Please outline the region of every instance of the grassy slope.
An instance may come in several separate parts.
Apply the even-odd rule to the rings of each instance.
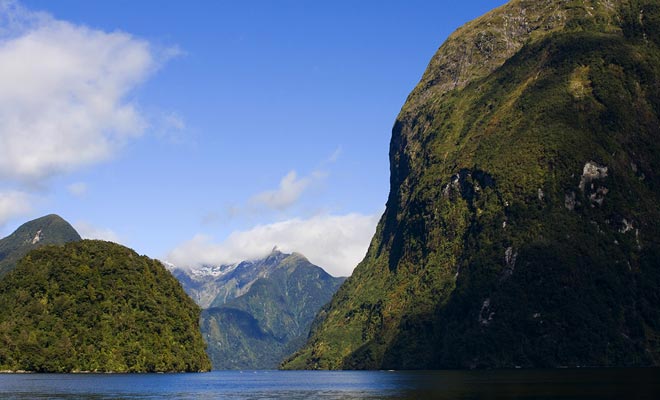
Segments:
[[[416,368],[588,365],[647,365],[660,363],[660,315],[655,305],[660,298],[660,232],[657,226],[660,191],[657,173],[660,161],[659,129],[660,97],[659,7],[655,1],[528,2],[516,1],[464,27],[441,48],[401,112],[394,127],[391,151],[392,187],[386,211],[366,257],[319,318],[309,344],[287,362],[284,368]],[[579,184],[586,162],[608,167],[608,176],[581,191]],[[503,20],[510,22],[521,5],[527,10],[523,32],[499,32]],[[601,205],[590,198],[604,188],[608,190]],[[577,205],[570,211],[566,206],[566,198],[575,195]],[[479,42],[493,33],[492,48]],[[456,54],[467,54],[466,59],[454,60]],[[633,226],[626,231],[624,219]]]

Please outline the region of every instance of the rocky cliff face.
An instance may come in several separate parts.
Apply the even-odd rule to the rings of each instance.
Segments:
[[[387,206],[367,255],[321,314],[306,346],[284,364],[284,368],[414,368],[609,365],[658,365],[660,359],[660,264],[660,230],[655,223],[660,215],[660,188],[657,174],[660,156],[660,4],[649,0],[605,1],[544,0],[540,1],[513,1],[460,28],[440,48],[394,123],[390,150],[391,188]]]

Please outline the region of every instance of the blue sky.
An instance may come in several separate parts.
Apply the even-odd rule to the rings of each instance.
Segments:
[[[141,1],[1,0],[0,12],[0,94],[0,190],[0,228],[5,236],[26,220],[56,212],[72,223],[83,236],[117,241],[147,255],[187,266],[234,261],[262,255],[276,245],[286,251],[298,251],[336,275],[347,275],[363,256],[385,204],[389,188],[388,147],[393,121],[441,42],[460,25],[500,5],[505,1],[329,1]]]

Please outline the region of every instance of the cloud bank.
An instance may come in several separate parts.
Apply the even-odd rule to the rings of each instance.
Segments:
[[[14,1],[0,1],[0,121],[0,178],[24,182],[32,182],[107,159],[129,139],[141,135],[147,124],[136,105],[129,98],[130,92],[157,68],[157,55],[148,43],[121,32],[108,33],[57,20],[47,14],[30,12]]]
[[[306,219],[293,219],[266,225],[260,225],[245,231],[236,231],[230,234],[224,242],[215,243],[211,237],[203,235],[197,235],[190,240],[183,243],[170,252],[166,259],[176,265],[194,268],[203,265],[219,265],[259,258],[267,255],[275,245],[283,252],[299,252],[306,256],[311,262],[322,267],[330,274],[336,276],[348,276],[365,255],[379,219],[380,215],[365,215],[353,213],[341,216],[324,215]]]
[[[181,53],[177,48],[155,49],[149,43],[122,32],[106,32],[58,20],[46,13],[30,11],[14,0],[0,0],[0,183],[6,188],[0,191],[0,227],[12,218],[23,217],[33,212],[33,205],[48,189],[45,180],[110,158],[128,141],[141,135],[148,126],[147,119],[130,97],[131,93],[164,62]],[[85,184],[77,183],[66,187],[73,196],[83,196],[86,189]],[[170,122],[179,127],[183,121],[179,120]],[[36,188],[40,195],[31,194]]]

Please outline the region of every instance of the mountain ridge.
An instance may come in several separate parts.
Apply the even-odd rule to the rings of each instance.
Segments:
[[[207,265],[199,267],[183,267],[168,263],[164,264],[182,284],[187,293],[201,308],[209,308],[223,304],[246,293],[257,279],[267,277],[286,257],[299,257],[309,262],[305,256],[296,252],[286,254],[275,248],[269,254],[264,257],[250,260],[246,260],[231,264],[224,264],[217,266]]]
[[[345,278],[334,278],[299,253],[286,254],[274,248],[271,253],[263,258],[220,267],[208,267],[202,270],[190,271],[172,268],[174,274],[182,282],[184,289],[202,301],[205,306],[200,319],[201,330],[208,344],[208,350],[214,369],[272,369],[277,367],[283,358],[297,350],[304,342],[309,332],[309,328],[318,310],[328,301]]]

